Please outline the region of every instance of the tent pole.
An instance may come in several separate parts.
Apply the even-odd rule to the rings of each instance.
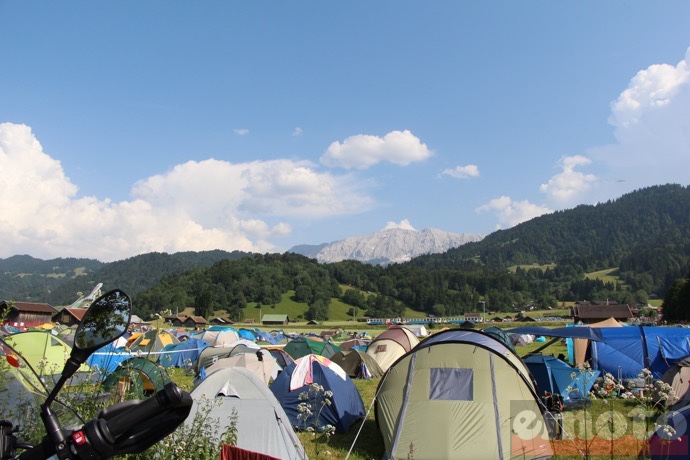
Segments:
[[[529,353],[520,357],[523,359],[531,354],[539,353],[540,352],[557,341],[560,340],[560,337],[554,337],[543,345]]]

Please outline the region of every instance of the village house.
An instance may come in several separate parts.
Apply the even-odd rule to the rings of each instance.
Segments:
[[[164,318],[165,322],[170,323],[172,326],[177,327],[183,327],[184,323],[187,318],[187,315],[173,315],[171,316],[167,316]]]
[[[613,302],[601,303],[603,302],[593,302],[590,304],[583,302],[577,302],[571,309],[571,316],[575,324],[589,324],[601,321],[609,318],[613,318],[620,322],[625,322],[635,317],[629,305],[625,304],[620,304]]]
[[[7,325],[23,330],[35,327],[52,322],[52,317],[57,313],[57,309],[46,303],[14,302],[2,301],[0,304],[0,317],[5,318],[2,324]]]
[[[287,314],[268,314],[262,316],[261,323],[264,325],[285,325],[289,324],[289,319]]]
[[[203,329],[208,325],[208,321],[204,318],[200,316],[188,316],[183,323],[183,327],[192,328],[197,329],[195,328]]]
[[[66,307],[51,317],[51,321],[69,327],[80,324],[83,317],[87,310],[88,309],[82,308],[72,308]]]

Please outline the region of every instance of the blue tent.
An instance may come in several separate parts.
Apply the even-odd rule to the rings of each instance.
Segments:
[[[245,328],[239,328],[238,333],[239,337],[245,339],[253,341],[257,341],[257,336],[255,332],[253,330]]]
[[[539,355],[535,354],[527,357],[522,360],[526,364],[537,384],[540,394],[546,391],[556,394],[561,394],[567,407],[570,400],[581,400],[585,398],[601,373],[599,370],[582,371],[578,368],[574,368],[565,362],[552,356]]]
[[[257,340],[262,341],[269,343],[273,345],[277,344],[282,341],[289,339],[285,334],[281,332],[277,333],[270,333],[263,331],[257,331],[256,334]]]
[[[166,345],[161,352],[159,359],[159,363],[164,367],[190,367],[191,364],[197,361],[202,350],[210,345],[207,342],[203,340],[195,338],[190,338],[182,342],[175,344]]]
[[[611,374],[615,377],[624,379],[637,378],[644,367],[651,371],[654,378],[660,378],[674,363],[690,354],[690,329],[673,327],[633,326],[627,327],[598,328],[604,341],[590,343],[588,352],[593,369],[598,369]]]
[[[125,350],[116,348],[112,343],[110,343],[99,349],[88,358],[87,363],[91,367],[96,368],[102,373],[109,374],[116,370],[119,364],[127,359],[131,358],[131,354]]]
[[[305,430],[311,427],[321,430],[327,425],[332,425],[339,433],[346,433],[353,424],[364,418],[366,413],[362,399],[354,383],[341,367],[322,356],[311,354],[299,359],[285,368],[269,387],[278,400],[288,416],[292,425],[299,430]],[[330,391],[334,394],[330,398],[331,404],[322,405],[322,399],[309,389],[313,383],[321,385],[325,391]],[[305,420],[298,419],[300,403],[307,403],[311,405],[312,414]],[[314,420],[315,414],[319,418]]]

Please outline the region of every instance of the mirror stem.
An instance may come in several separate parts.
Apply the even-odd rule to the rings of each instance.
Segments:
[[[47,402],[41,406],[41,417],[45,426],[47,435],[55,448],[59,458],[65,458],[62,454],[66,446],[66,438],[60,427],[58,418],[51,410]]]
[[[81,365],[82,361],[76,359],[72,356],[70,356],[67,361],[63,370],[61,376],[51,391],[43,405],[48,408],[56,397],[59,392],[62,388],[67,380],[74,375]]]

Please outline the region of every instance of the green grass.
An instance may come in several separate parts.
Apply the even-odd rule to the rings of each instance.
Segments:
[[[515,265],[508,268],[511,273],[515,273],[518,267],[524,270],[537,269],[541,270],[543,273],[547,269],[552,269],[556,267],[556,263],[544,264],[539,264],[533,263],[535,264],[527,264]]]
[[[619,281],[619,277],[617,276],[618,272],[618,268],[609,268],[611,269],[599,270],[601,271],[592,272],[585,274],[585,279],[598,279],[606,283],[611,283],[615,284]]]
[[[271,314],[287,314],[291,320],[297,320],[306,322],[306,314],[309,306],[305,303],[296,302],[293,298],[295,292],[291,290],[281,295],[281,301],[274,306],[269,306],[263,305],[259,307],[256,303],[249,303],[244,310],[244,319],[253,319],[255,323],[259,323],[262,315]],[[348,314],[352,306],[343,302],[337,298],[333,298],[329,306],[329,322],[337,323],[350,322],[354,322],[355,318]],[[427,314],[406,307],[405,313],[405,317],[416,318],[423,318]],[[220,311],[215,313],[215,316],[223,316],[225,312]],[[358,314],[364,314],[364,309],[358,308]]]

